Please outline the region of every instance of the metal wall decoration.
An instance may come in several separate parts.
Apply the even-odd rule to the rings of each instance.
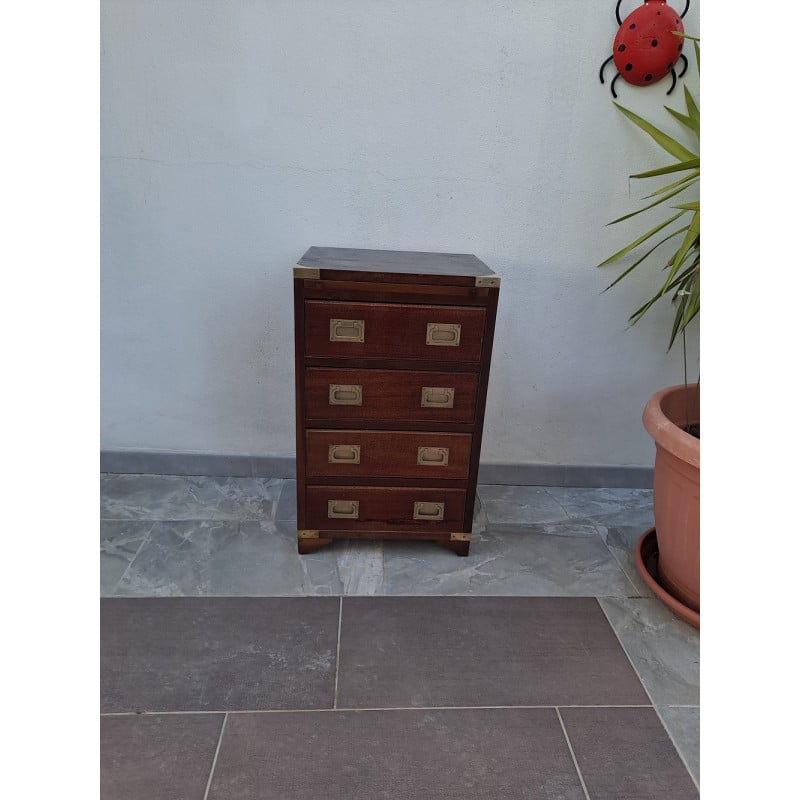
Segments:
[[[688,67],[688,61],[682,52],[684,41],[683,37],[675,35],[673,31],[684,33],[683,18],[688,10],[690,0],[686,0],[685,7],[681,15],[664,0],[647,0],[621,21],[619,11],[622,0],[618,0],[616,6],[616,19],[620,26],[614,41],[613,54],[600,65],[600,83],[605,83],[603,73],[606,66],[612,59],[617,70],[610,87],[613,97],[617,97],[614,85],[621,75],[626,82],[639,86],[652,85],[671,74],[672,82],[668,94],[674,89],[678,77],[682,77]],[[675,66],[683,61],[683,70],[676,76]]]

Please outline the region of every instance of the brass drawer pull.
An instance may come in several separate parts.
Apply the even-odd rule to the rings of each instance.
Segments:
[[[454,394],[454,388],[448,387],[422,387],[421,407],[426,408],[438,407],[441,408],[453,408]]]
[[[363,320],[330,319],[330,341],[335,342],[357,342],[364,343],[364,338],[365,324]]]
[[[418,447],[417,465],[447,466],[449,461],[449,448],[433,447]]]
[[[444,512],[445,504],[441,502],[415,502],[414,505],[413,519],[417,520],[440,521],[444,519]]]
[[[329,387],[329,405],[339,405],[362,406],[362,385],[335,385],[331,384]]]
[[[328,518],[339,518],[358,519],[359,515],[359,501],[351,500],[328,500]]]
[[[328,453],[328,463],[341,463],[360,464],[361,449],[361,445],[330,445]]]
[[[461,324],[456,324],[428,323],[427,327],[426,344],[440,346],[460,346]]]

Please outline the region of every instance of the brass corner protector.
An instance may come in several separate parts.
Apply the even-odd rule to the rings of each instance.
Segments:
[[[314,268],[297,265],[293,269],[294,278],[319,279],[320,277],[320,268]]]
[[[454,532],[450,534],[450,541],[471,541],[471,533],[458,532]]]
[[[319,530],[302,529],[304,530],[298,530],[297,533],[298,539],[315,539],[319,538]]]
[[[491,288],[495,288],[499,287],[501,281],[500,276],[494,275],[488,276],[477,276],[475,279],[475,287]]]

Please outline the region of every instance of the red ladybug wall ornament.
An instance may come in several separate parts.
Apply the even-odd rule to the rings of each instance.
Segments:
[[[671,93],[676,84],[677,77],[682,77],[688,67],[688,61],[682,53],[684,41],[683,37],[675,35],[673,31],[684,33],[683,18],[689,9],[689,0],[681,14],[667,4],[666,0],[646,0],[622,21],[619,12],[622,0],[618,0],[616,7],[616,19],[620,26],[614,41],[613,53],[600,67],[600,82],[604,83],[603,70],[612,59],[618,71],[611,83],[612,97],[617,98],[614,85],[619,76],[632,85],[644,86],[656,83],[668,75],[672,74],[672,84],[667,94]],[[684,63],[680,75],[676,76],[675,67],[680,60]]]

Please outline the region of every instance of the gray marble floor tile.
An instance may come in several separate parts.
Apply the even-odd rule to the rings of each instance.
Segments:
[[[652,505],[652,490],[642,489],[608,488],[589,488],[549,486],[544,489],[564,507],[565,511],[572,517],[588,517],[599,518],[604,515],[617,514],[627,509],[644,505]]]
[[[473,515],[473,523],[472,532],[473,536],[479,536],[485,531],[488,524],[488,520],[487,515],[479,494],[476,492]]]
[[[384,594],[433,595],[626,596],[638,593],[593,526],[566,522],[558,524],[534,525],[489,525],[482,533],[474,535],[469,556],[460,559],[434,543],[385,541],[384,546]]]
[[[192,714],[188,715],[141,715],[100,718],[100,787],[102,800],[154,800],[158,798],[203,798],[225,715],[219,714]]]
[[[585,800],[583,790],[554,709],[460,709],[456,710],[382,711],[289,714],[229,715],[209,793],[209,800],[263,800],[271,798],[350,800],[482,800]]]
[[[405,708],[412,707],[604,704],[647,704],[648,698],[595,598],[477,597],[349,597],[342,600],[338,682],[338,708]]]
[[[542,524],[562,521],[568,518],[566,511],[547,491],[544,487],[496,485],[479,485],[478,492],[488,523]]]
[[[699,705],[699,632],[673,615],[659,600],[652,598],[606,598],[599,599],[602,607],[655,705]]]
[[[283,479],[148,475],[102,474],[101,479],[101,501],[100,516],[104,519],[142,519],[168,521],[201,519],[214,520],[272,520],[283,483]]]
[[[302,556],[297,553],[297,529],[295,520],[276,522],[276,527],[281,535],[281,546],[284,550],[287,560],[295,559],[299,569],[300,581],[298,595],[343,595],[343,587],[339,572],[339,558],[347,542],[334,542],[332,546],[323,548],[314,553]]]
[[[343,595],[375,595],[384,593],[385,572],[384,555],[384,542],[380,540],[347,540],[336,543],[334,552],[336,556],[337,571],[341,582]]]
[[[596,525],[601,537],[610,551],[615,557],[623,570],[637,590],[638,595],[645,597],[653,597],[656,596],[640,576],[636,568],[634,554],[636,544],[646,530],[639,527],[633,527],[619,526],[607,527],[601,524]]]
[[[149,536],[117,587],[115,595],[122,596],[277,596],[338,593],[341,584],[334,565],[325,566],[325,562],[316,557],[309,562],[302,562],[296,551],[296,531],[270,522],[244,521],[215,521],[201,520],[151,523]],[[309,572],[316,576],[309,586],[308,580]]]
[[[639,527],[642,532],[654,525],[652,505],[652,490],[642,489],[622,489],[546,487],[545,491],[564,511],[572,519],[588,520],[608,526],[630,526]]]
[[[699,788],[700,780],[700,709],[696,707],[666,706],[658,706],[657,710],[665,727],[694,780]]]
[[[134,712],[267,710],[333,708],[340,599],[323,597],[215,598],[114,598],[101,599],[101,711],[105,713]]]
[[[112,594],[143,544],[154,523],[150,522],[106,521],[101,521],[100,530],[101,534],[100,549],[100,590],[101,596],[108,596]]]
[[[283,485],[280,494],[275,513],[275,521],[295,521],[297,518],[297,498],[296,494],[297,488],[296,480],[290,480],[288,479],[283,481]]]
[[[600,800],[698,800],[698,791],[653,708],[561,708],[560,713],[590,798]]]

